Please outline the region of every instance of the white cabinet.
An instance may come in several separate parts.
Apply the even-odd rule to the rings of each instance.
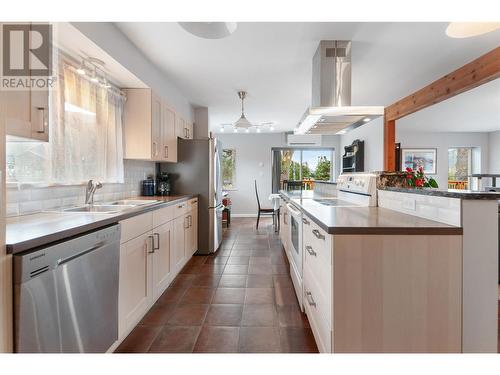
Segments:
[[[176,123],[176,132],[178,137],[185,139],[193,139],[193,123],[184,119],[180,114],[177,114]]]
[[[120,273],[119,278],[119,341],[123,340],[170,284],[173,279],[191,257],[193,253],[193,245],[194,217],[197,217],[197,198],[171,206],[163,207],[156,210],[121,221]]]
[[[188,215],[189,219],[188,238],[187,242],[190,246],[187,246],[187,254],[190,256],[194,254],[198,249],[198,199],[193,199],[188,202],[189,211]]]
[[[303,272],[304,298],[304,307],[314,335],[318,348],[322,352],[332,352],[332,329],[333,325],[332,310],[333,299],[332,288],[333,282],[332,251],[333,249],[332,236],[328,234],[304,214],[303,227],[303,251],[304,255]]]
[[[172,220],[166,223],[161,225],[153,230],[154,247],[152,255],[152,283],[153,295],[155,300],[161,296],[161,295],[168,286],[171,280],[172,272],[170,258],[173,247],[173,227]]]
[[[2,100],[4,101],[6,134],[8,135],[45,142],[49,140],[49,130],[48,126],[49,106],[48,91],[25,90],[23,91],[7,91],[2,94]]]
[[[175,122],[176,116],[175,112],[165,104],[163,103],[162,107],[161,128],[161,150],[162,154],[159,158],[163,161],[173,162],[177,162],[177,142]]]
[[[5,123],[5,134],[23,138],[27,140],[34,140],[47,142],[49,139],[49,130],[48,126],[49,112],[49,93],[48,89],[37,89],[34,90],[28,89],[20,91],[3,91],[0,95],[3,104]],[[30,49],[33,41],[29,38]]]
[[[127,99],[125,103],[123,128],[124,138],[124,157],[127,159],[137,159],[158,161],[177,162],[177,144],[175,122],[175,112],[168,107],[164,100],[149,89],[125,89]]]
[[[120,248],[119,301],[119,335],[123,336],[127,334],[130,328],[134,326],[142,317],[147,311],[151,303],[152,297],[151,279],[150,275],[151,259],[153,240],[152,233],[149,231],[122,244]]]
[[[173,258],[173,262],[174,268],[178,273],[185,263],[186,255],[185,249],[186,245],[186,236],[185,232],[188,227],[188,219],[186,214],[181,216],[174,219],[174,237]]]

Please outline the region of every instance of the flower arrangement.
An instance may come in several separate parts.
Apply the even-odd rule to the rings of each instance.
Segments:
[[[438,188],[438,184],[434,178],[425,176],[423,171],[423,167],[420,166],[415,170],[409,167],[406,168],[406,180],[407,184],[411,187],[421,188],[425,187],[430,188]]]

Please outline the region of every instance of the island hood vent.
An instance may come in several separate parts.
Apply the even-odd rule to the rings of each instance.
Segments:
[[[351,41],[321,41],[313,58],[312,73],[312,106],[307,109],[295,130],[295,134],[343,134],[384,115],[384,106],[351,106]]]

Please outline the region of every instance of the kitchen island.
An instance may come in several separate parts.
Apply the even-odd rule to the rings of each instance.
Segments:
[[[323,352],[462,352],[462,296],[461,292],[462,274],[462,227],[417,217],[380,207],[367,207],[357,206],[340,201],[321,203],[330,198],[308,191],[304,192],[281,192],[282,199],[302,211],[303,232],[303,280],[304,308],[307,314],[319,349]],[[287,243],[286,234],[282,239],[285,249],[294,249]],[[282,232],[290,231],[285,222]]]

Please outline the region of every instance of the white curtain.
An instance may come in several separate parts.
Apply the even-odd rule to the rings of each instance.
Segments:
[[[49,143],[28,143],[12,142],[7,146],[9,180],[21,183],[64,184],[81,184],[92,178],[107,183],[124,183],[122,136],[122,123],[124,100],[123,96],[115,90],[105,88],[90,81],[87,77],[78,75],[73,66],[60,59],[58,63],[58,78],[50,96]]]

